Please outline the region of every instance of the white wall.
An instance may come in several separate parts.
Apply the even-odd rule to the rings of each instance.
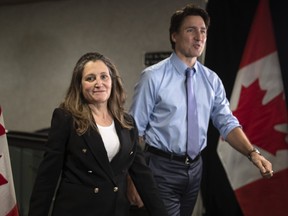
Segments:
[[[173,12],[191,1],[167,0],[142,1],[128,0],[63,0],[58,1],[23,4],[7,6],[0,6],[0,106],[2,106],[6,128],[12,130],[32,132],[36,130],[49,127],[52,111],[61,101],[69,84],[73,67],[82,54],[92,51],[97,51],[109,57],[118,67],[122,76],[128,96],[126,107],[130,106],[134,86],[144,65],[144,52],[159,51],[170,51],[169,32],[168,32],[170,17]],[[204,0],[193,1],[205,7]]]

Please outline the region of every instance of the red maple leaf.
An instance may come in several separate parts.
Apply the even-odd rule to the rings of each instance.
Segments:
[[[5,130],[4,126],[0,123],[0,136],[4,135],[5,134]]]
[[[8,183],[8,181],[4,178],[2,174],[0,172],[0,186]],[[0,160],[2,157],[2,155],[0,155]]]
[[[288,149],[288,145],[285,141],[285,136],[287,136],[287,132],[285,133],[275,130],[275,125],[288,124],[288,111],[287,111],[284,99],[284,94],[283,92],[278,95],[270,101],[265,105],[262,104],[262,101],[266,92],[265,90],[261,90],[259,84],[258,78],[257,80],[247,87],[242,86],[239,102],[237,109],[233,112],[240,122],[243,127],[244,131],[250,140],[254,145],[258,146],[275,155],[276,151],[283,149]]]
[[[0,186],[1,186],[8,183],[8,182],[2,175],[1,173],[0,176]]]

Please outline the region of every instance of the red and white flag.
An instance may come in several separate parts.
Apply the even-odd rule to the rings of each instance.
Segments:
[[[239,120],[243,128],[253,145],[257,146],[265,157],[272,162],[274,172],[274,176],[270,179],[263,179],[260,174],[258,169],[244,156],[233,149],[220,138],[219,141],[217,151],[228,177],[242,211],[245,216],[288,216],[288,135],[288,113],[285,101],[285,97],[274,34],[269,5],[269,0],[259,0],[259,4],[251,28],[234,86],[231,98],[231,108],[234,114]]]
[[[2,110],[0,105],[0,216],[19,216],[18,211],[15,192],[13,179],[11,166],[8,146],[5,127],[4,126],[4,122]]]

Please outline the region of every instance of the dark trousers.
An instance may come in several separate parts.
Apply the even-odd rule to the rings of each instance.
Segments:
[[[183,162],[178,161],[169,159],[149,152],[145,152],[147,163],[153,172],[155,180],[157,183],[159,190],[161,196],[170,216],[191,216],[199,193],[202,174],[202,159],[200,155],[199,159],[189,164],[186,164]]]

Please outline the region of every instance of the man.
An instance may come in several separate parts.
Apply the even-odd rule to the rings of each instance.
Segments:
[[[201,151],[206,147],[208,126],[210,118],[221,135],[232,147],[249,158],[259,169],[263,177],[269,178],[273,175],[272,166],[250,142],[242,130],[237,118],[231,112],[223,84],[217,74],[196,60],[202,53],[205,47],[210,19],[206,11],[189,3],[183,8],[172,15],[170,25],[170,40],[173,51],[170,57],[144,70],[139,81],[136,85],[130,112],[134,116],[139,132],[140,139],[144,139],[147,163],[152,170],[165,206],[171,216],[191,216],[199,191],[202,173],[202,166]],[[187,67],[192,73],[192,89],[186,90],[186,83],[190,82],[186,76]],[[141,205],[141,200],[136,198],[138,193],[130,191],[129,197],[134,203]],[[195,115],[188,113],[188,108],[191,104]],[[133,183],[130,182],[130,189],[133,190]],[[189,95],[194,90],[194,96]],[[189,128],[192,121],[192,129]],[[188,147],[194,147],[191,151]],[[190,102],[191,97],[195,98]]]

